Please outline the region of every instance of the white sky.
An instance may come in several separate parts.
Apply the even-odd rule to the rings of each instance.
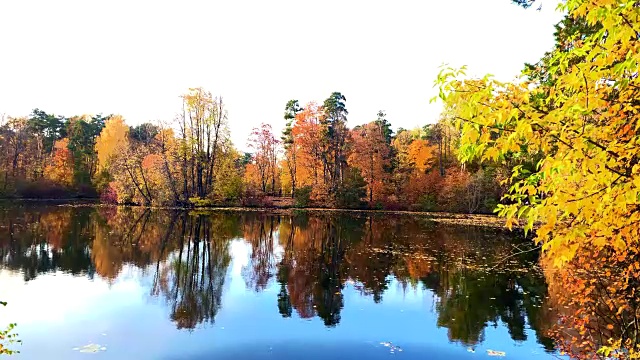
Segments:
[[[553,26],[562,16],[554,10],[557,0],[544,0],[542,11],[524,10],[505,0],[376,0],[270,1],[258,0],[202,1],[188,0],[172,1],[0,0],[0,114],[24,116],[36,107],[51,113],[69,116],[86,113],[120,113],[130,125],[157,119],[171,119],[180,108],[178,96],[191,87],[201,86],[223,96],[228,108],[232,138],[237,147],[244,148],[251,128],[263,122],[271,123],[278,132],[282,127],[284,106],[289,99],[321,102],[334,90],[346,95],[350,126],[374,120],[378,109],[385,110],[393,126],[409,128],[437,120],[441,105],[428,103],[434,94],[433,83],[441,64],[468,65],[471,73],[491,73],[507,81],[519,73],[525,61],[534,62],[553,46]]]

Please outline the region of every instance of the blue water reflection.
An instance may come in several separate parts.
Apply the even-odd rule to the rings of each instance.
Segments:
[[[487,356],[487,350],[503,351],[508,358],[551,358],[556,356],[543,331],[547,317],[544,307],[545,286],[543,278],[533,270],[531,259],[520,259],[495,270],[487,266],[511,248],[511,240],[495,232],[474,228],[459,229],[409,218],[298,215],[294,217],[254,213],[182,214],[122,209],[107,214],[92,208],[33,208],[5,211],[0,218],[4,233],[10,226],[12,232],[1,241],[0,297],[10,305],[0,313],[0,323],[17,322],[22,345],[16,359],[81,359],[92,357],[104,359],[317,358],[406,358],[474,358]],[[81,353],[82,346],[95,343],[101,348],[95,353]]]

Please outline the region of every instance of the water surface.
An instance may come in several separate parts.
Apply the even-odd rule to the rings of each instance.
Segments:
[[[490,350],[504,352],[507,358],[518,359],[555,358],[552,342],[543,335],[554,320],[546,300],[547,287],[537,264],[537,254],[531,252],[499,262],[527,243],[511,234],[487,228],[439,224],[423,217],[341,213],[280,215],[258,212],[189,213],[131,208],[24,205],[0,206],[0,299],[10,304],[0,311],[0,325],[16,321],[22,344],[15,359],[84,359],[90,357],[105,359],[209,359],[213,358],[274,359],[341,359],[364,358],[444,359],[487,358]],[[84,346],[91,344],[95,353],[82,352]]]

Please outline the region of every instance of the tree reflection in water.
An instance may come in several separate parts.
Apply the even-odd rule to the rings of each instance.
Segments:
[[[550,308],[544,276],[538,265],[536,252],[531,252],[510,259],[499,266],[494,265],[512,253],[522,240],[496,230],[438,225],[423,218],[385,215],[301,214],[286,216],[255,212],[236,212],[190,213],[118,207],[31,207],[25,208],[5,208],[0,211],[0,254],[4,268],[22,272],[27,282],[41,274],[59,271],[91,277],[97,275],[109,281],[114,281],[125,268],[136,268],[153,277],[150,295],[164,301],[177,328],[193,329],[200,325],[213,323],[222,306],[222,296],[232,260],[231,241],[244,241],[250,250],[247,264],[241,271],[248,291],[260,292],[272,286],[276,288],[275,309],[283,317],[320,318],[328,328],[339,325],[345,304],[343,294],[347,287],[377,303],[383,302],[390,286],[398,286],[401,291],[423,290],[434,293],[433,309],[437,314],[437,326],[447,329],[449,340],[471,347],[483,341],[486,327],[504,323],[514,341],[526,341],[528,328],[533,329],[538,341],[551,352],[554,343],[546,337],[546,331],[558,320],[559,312]]]

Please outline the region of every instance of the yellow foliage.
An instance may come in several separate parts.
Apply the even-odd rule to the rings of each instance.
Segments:
[[[417,170],[424,173],[432,167],[436,159],[435,153],[436,151],[435,146],[431,145],[425,140],[421,139],[412,141],[408,148],[408,157],[411,163],[415,168]]]
[[[444,70],[439,79],[442,96],[449,107],[453,108],[462,131],[461,158],[466,161],[476,157],[493,160],[514,152],[526,151],[529,155],[543,155],[538,171],[532,174],[521,173],[521,168],[515,167],[510,199],[513,204],[501,207],[500,213],[510,219],[520,217],[528,219],[528,230],[536,221],[543,224],[536,237],[559,266],[572,259],[580,247],[587,245],[598,247],[609,246],[621,251],[627,246],[636,246],[640,240],[640,204],[638,200],[640,180],[640,137],[636,132],[640,127],[640,104],[636,101],[640,94],[640,84],[637,75],[640,58],[638,31],[640,25],[637,7],[624,0],[616,7],[607,6],[603,1],[590,2],[573,0],[562,5],[576,22],[601,23],[602,27],[592,35],[576,42],[566,51],[555,50],[549,60],[549,73],[554,75],[552,83],[523,78],[513,83],[503,83],[489,77],[473,80],[464,79],[464,71]],[[491,134],[479,138],[480,131]]]
[[[128,136],[129,128],[125,123],[121,115],[113,115],[105,124],[105,126],[96,140],[95,150],[97,154],[99,167],[100,169],[104,169],[108,167],[113,157],[117,155],[125,152],[129,144]]]

